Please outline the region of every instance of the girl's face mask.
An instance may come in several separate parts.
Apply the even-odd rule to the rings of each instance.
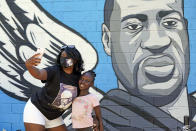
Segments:
[[[74,64],[72,59],[67,57],[60,57],[60,63],[62,67],[66,68],[72,66]]]

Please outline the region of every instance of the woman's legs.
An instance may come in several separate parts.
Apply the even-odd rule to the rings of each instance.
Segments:
[[[47,131],[68,131],[65,125],[60,125],[60,126],[52,128],[48,128]]]
[[[32,104],[30,99],[29,99],[25,106],[23,114],[23,118],[24,124],[26,131],[44,131],[45,129],[45,120],[41,112]]]
[[[24,123],[25,127],[25,131],[68,131],[65,125],[63,125],[56,127],[45,129],[46,128],[42,125],[35,124],[29,123]]]
[[[45,131],[45,127],[42,125],[30,123],[25,123],[24,121],[25,131]]]
[[[62,118],[62,116],[61,116],[57,118],[52,120],[48,120],[31,102],[31,100],[29,100],[26,104],[23,115],[23,119],[26,131],[45,131],[46,128],[47,130],[48,131],[67,131],[66,127]]]

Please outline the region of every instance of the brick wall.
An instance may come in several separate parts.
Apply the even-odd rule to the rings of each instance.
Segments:
[[[38,0],[38,3],[48,12],[54,17],[67,26],[78,32],[88,41],[92,44],[98,54],[97,64],[94,70],[97,74],[95,85],[98,88],[106,92],[114,88],[118,88],[117,82],[117,78],[115,72],[113,71],[111,57],[107,55],[104,50],[103,45],[101,40],[102,34],[101,26],[103,22],[103,18],[104,0],[42,0]],[[9,61],[9,59],[15,60],[13,57],[5,58],[5,51],[3,47],[4,44],[8,44],[8,39],[1,39],[6,37],[6,33],[0,30],[0,47],[0,59],[1,57],[0,66],[1,71],[0,74],[0,85],[1,89],[0,94],[0,131],[4,129],[7,131],[14,131],[19,130],[24,131],[23,121],[22,116],[23,111],[27,98],[24,98],[24,95],[19,95],[22,91],[11,92],[17,88],[18,88],[16,84],[6,84],[16,80],[16,79],[10,79],[12,74],[14,77],[15,75],[20,76],[17,80],[21,81],[23,83],[28,82],[23,79],[22,80],[21,75],[17,75],[17,70],[14,70],[15,64]],[[196,63],[195,59],[196,55],[196,46],[195,42],[196,38],[195,36],[196,32],[196,15],[195,17],[196,9],[196,0],[185,0],[184,3],[185,16],[188,20],[189,24],[188,29],[189,29],[190,59],[190,63],[185,63],[190,65],[190,71],[188,83],[188,89],[189,93],[194,92],[196,84],[195,78],[196,72],[194,69],[196,67]],[[4,0],[0,3],[0,14],[7,15],[9,11],[4,12],[6,7],[1,5],[5,5]],[[1,21],[5,21],[5,17],[0,17],[0,25],[2,25]],[[29,5],[25,1],[21,4],[26,6],[27,8]],[[8,8],[14,8],[16,5],[12,6],[12,1]],[[15,43],[20,44],[21,40],[16,39]],[[26,27],[25,22],[20,21],[26,19],[22,19],[19,21],[25,25],[22,27]],[[24,61],[21,63],[17,61],[19,66],[24,64]],[[3,72],[10,66],[12,67],[7,70],[8,73]],[[14,47],[10,46],[10,48],[5,49],[9,51]],[[12,30],[7,25],[7,30]],[[26,32],[24,31],[19,31],[21,34]],[[18,54],[13,51],[11,57],[14,53]],[[4,29],[4,28],[0,26],[0,29]],[[14,15],[20,14],[19,12]],[[20,28],[15,28],[16,30]],[[20,46],[15,46],[16,48]],[[27,93],[30,95],[30,92]],[[16,57],[19,58],[19,56]],[[24,71],[21,72],[24,73]]]

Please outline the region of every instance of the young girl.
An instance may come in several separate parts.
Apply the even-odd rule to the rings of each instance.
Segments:
[[[96,119],[99,121],[97,127],[100,130],[98,131],[103,131],[103,126],[102,122],[100,106],[99,105],[99,101],[96,97],[95,95],[89,93],[88,90],[88,89],[94,85],[94,82],[96,74],[92,71],[91,70],[82,74],[81,79],[80,77],[79,84],[80,92],[79,97],[75,98],[72,105],[72,127],[77,131],[93,131],[93,124],[92,111],[94,110],[96,115]]]

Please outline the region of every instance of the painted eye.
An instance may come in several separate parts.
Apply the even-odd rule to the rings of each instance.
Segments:
[[[176,25],[177,22],[173,21],[168,21],[163,23],[168,26],[172,26]]]
[[[166,21],[161,24],[166,28],[171,29],[172,29],[176,28],[178,25],[178,21],[172,20],[166,20]]]
[[[123,29],[127,32],[134,35],[135,34],[136,34],[142,30],[143,29],[143,25],[140,23],[130,23],[126,25]]]
[[[126,28],[130,30],[138,30],[142,28],[142,26],[138,24],[130,24],[125,27]]]

